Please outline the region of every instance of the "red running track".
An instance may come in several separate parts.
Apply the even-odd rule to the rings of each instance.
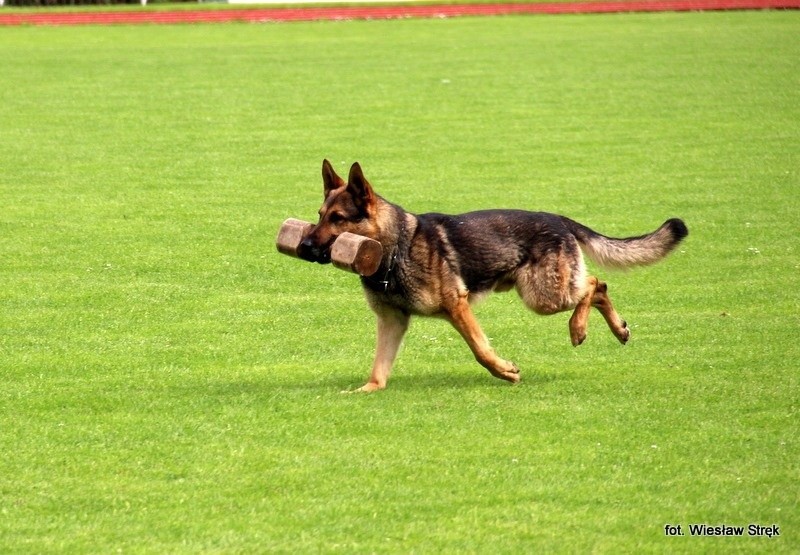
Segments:
[[[48,13],[44,11],[25,13],[0,14],[0,25],[66,25],[151,24],[243,22],[286,22],[291,21],[420,18],[445,18],[463,16],[479,16],[525,14],[589,14],[635,12],[667,12],[780,9],[800,9],[800,0],[639,0],[621,1],[602,1],[555,3],[476,4],[361,6],[290,7],[203,10],[157,11],[148,10],[119,12],[101,11]]]

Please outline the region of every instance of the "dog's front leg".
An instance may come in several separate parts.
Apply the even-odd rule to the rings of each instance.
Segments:
[[[514,363],[503,359],[497,356],[479,325],[471,309],[466,295],[461,295],[453,307],[447,310],[448,319],[466,341],[478,362],[488,370],[493,376],[516,384],[520,379],[519,370]]]
[[[362,392],[371,392],[385,388],[395,359],[404,335],[408,327],[410,318],[408,314],[388,307],[381,307],[375,310],[377,318],[377,347],[370,378],[366,384],[355,391]]]

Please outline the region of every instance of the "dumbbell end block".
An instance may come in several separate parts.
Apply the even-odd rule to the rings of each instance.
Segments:
[[[279,231],[276,241],[277,250],[282,253],[294,257],[298,257],[298,251],[301,243],[313,227],[311,223],[292,218],[289,218],[284,222]]]
[[[331,251],[331,261],[337,268],[356,273],[362,276],[368,277],[376,273],[382,260],[383,250],[379,241],[356,234],[346,232],[339,235],[333,245]]]

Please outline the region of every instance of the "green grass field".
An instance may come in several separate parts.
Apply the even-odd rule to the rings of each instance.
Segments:
[[[800,170],[800,15],[795,12],[488,18],[294,24],[51,28],[27,27],[0,30],[0,366],[0,553],[263,553],[797,552],[800,548],[798,419]],[[499,354],[517,362],[524,376],[519,387],[495,380],[479,367],[455,331],[439,320],[414,320],[387,391],[371,395],[340,395],[365,381],[373,355],[374,323],[354,275],[284,257],[273,248],[278,227],[287,216],[313,220],[321,200],[320,163],[327,156],[342,173],[357,159],[379,192],[415,212],[515,207],[564,213],[608,235],[634,235],[655,229],[666,217],[684,217],[692,233],[677,253],[658,266],[625,273],[599,271],[634,335],[622,348],[595,313],[584,346],[570,347],[566,314],[543,318],[528,312],[513,293],[492,296],[476,312]],[[691,537],[688,524],[780,525],[781,537]],[[685,537],[664,537],[665,524],[681,524]]]

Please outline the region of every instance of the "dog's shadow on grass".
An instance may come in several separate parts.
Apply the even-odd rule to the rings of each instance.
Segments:
[[[467,390],[509,388],[524,388],[541,386],[563,378],[556,373],[534,372],[527,373],[519,384],[511,384],[477,371],[473,373],[442,374],[428,373],[410,375],[399,372],[392,376],[387,387],[387,391],[404,391]],[[362,375],[361,379],[350,379],[346,376],[327,376],[315,379],[301,380],[280,387],[295,390],[300,389],[334,391],[345,393],[354,392],[365,383],[367,377]]]
[[[436,372],[407,374],[399,372],[392,376],[387,386],[386,393],[396,392],[459,391],[494,390],[524,388],[537,388],[555,381],[570,378],[554,372],[529,372],[523,375],[522,381],[518,384],[512,384],[492,377],[478,370],[473,373],[463,372],[448,374]],[[290,392],[302,394],[303,391],[315,394],[352,393],[365,383],[367,375],[359,376],[347,373],[337,374],[330,373],[316,376],[298,376],[290,381],[264,376],[258,379],[242,381],[226,381],[214,384],[212,388],[215,394],[221,397],[243,395],[262,396],[269,393]]]

